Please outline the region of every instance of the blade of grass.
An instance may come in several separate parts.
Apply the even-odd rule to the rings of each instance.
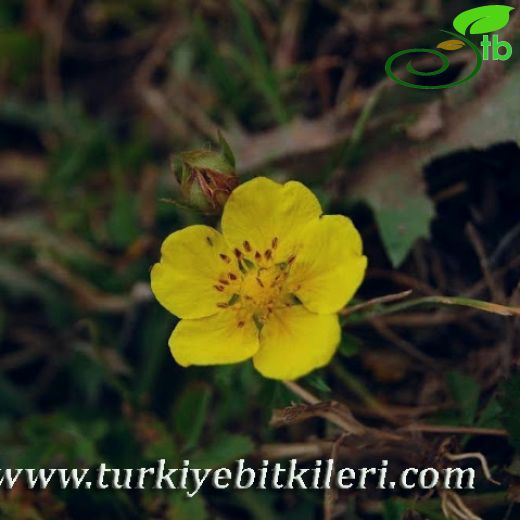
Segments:
[[[414,307],[426,305],[438,305],[459,306],[476,309],[485,312],[509,317],[516,316],[520,316],[520,308],[502,305],[484,301],[463,297],[435,296],[427,296],[383,307],[374,312],[365,314],[358,317],[353,318],[353,321],[364,321],[370,318],[386,315],[406,310]],[[346,310],[341,312],[348,314]]]
[[[243,4],[242,0],[232,0],[232,7],[239,24],[241,34],[244,40],[245,45],[249,48],[250,53],[249,57],[235,49],[233,54],[237,63],[249,77],[253,85],[256,89],[264,98],[271,110],[273,116],[279,124],[286,123],[289,119],[289,115],[281,95],[281,90],[277,75],[269,60],[269,57],[264,44],[255,27],[254,21]]]
[[[194,20],[195,40],[199,46],[204,60],[206,61],[210,77],[219,93],[223,103],[233,108],[234,113],[239,113],[243,107],[243,97],[241,94],[242,90],[236,79],[236,74],[232,74],[228,66],[216,50],[215,45],[207,25],[201,17],[197,16]]]
[[[377,105],[381,94],[382,87],[375,89],[368,99],[360,113],[356,121],[351,135],[343,143],[325,167],[325,178],[329,178],[339,167],[350,162],[353,158],[354,154],[364,135],[366,127]]]

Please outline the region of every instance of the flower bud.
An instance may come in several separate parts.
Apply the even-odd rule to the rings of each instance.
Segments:
[[[175,174],[180,186],[184,201],[187,205],[204,213],[217,215],[221,214],[224,205],[232,191],[238,186],[239,181],[235,171],[234,157],[229,147],[223,138],[219,135],[221,151],[195,150],[179,154],[180,164],[175,170]]]

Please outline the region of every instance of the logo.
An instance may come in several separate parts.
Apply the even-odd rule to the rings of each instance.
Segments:
[[[416,48],[399,51],[388,58],[385,65],[385,71],[389,78],[400,85],[414,89],[433,90],[451,88],[462,84],[472,79],[480,70],[484,61],[492,60],[497,61],[505,61],[511,58],[513,51],[510,42],[500,40],[498,34],[489,34],[500,30],[508,24],[512,7],[500,5],[489,5],[471,9],[461,13],[453,20],[453,26],[456,32],[442,30],[452,38],[437,44],[437,49],[421,48]],[[437,69],[430,71],[417,70],[410,59],[405,68],[409,74],[418,78],[429,78],[440,75],[448,70],[450,63],[448,56],[445,52],[452,52],[466,47],[471,49],[475,56],[475,65],[466,77],[451,82],[438,85],[428,85],[416,83],[399,78],[394,71],[394,65],[399,58],[411,54],[427,54],[432,55],[439,59],[441,63]],[[469,39],[469,35],[483,35],[479,46]]]

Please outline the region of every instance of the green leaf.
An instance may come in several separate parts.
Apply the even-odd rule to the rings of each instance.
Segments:
[[[219,130],[218,132],[218,139],[221,151],[228,163],[232,165],[233,169],[236,165],[236,162],[234,154],[229,144],[223,135]]]
[[[107,224],[108,229],[114,244],[119,247],[127,247],[139,237],[139,230],[137,220],[137,203],[136,199],[132,194],[124,192],[117,192],[115,198],[114,205],[108,219]]]
[[[417,239],[430,237],[430,224],[435,214],[434,205],[427,195],[420,165],[412,157],[404,162],[402,145],[386,149],[385,153],[378,158],[376,154],[381,150],[382,145],[378,143],[370,153],[376,157],[358,169],[358,173],[349,185],[348,200],[350,204],[362,202],[368,204],[373,211],[376,223],[386,252],[394,267],[399,267],[405,259]]]
[[[429,198],[419,193],[403,200],[396,204],[382,205],[373,205],[375,218],[384,246],[393,266],[397,268],[403,263],[417,239],[422,238],[428,238],[430,234],[430,223],[435,213],[433,205]]]
[[[462,12],[454,19],[453,26],[460,34],[467,34],[469,28],[469,34],[484,34],[494,32],[500,30],[508,24],[511,12],[514,8],[509,6],[497,5],[490,5],[475,8]]]
[[[469,426],[474,424],[475,419],[478,408],[480,393],[480,385],[471,377],[457,371],[450,371],[447,376],[447,380],[451,395],[457,404],[459,409],[461,424]]]
[[[317,373],[313,373],[308,376],[304,379],[305,382],[317,390],[323,393],[329,394],[331,391],[331,389],[323,377],[323,376]]]
[[[52,465],[58,461],[70,468],[79,465],[92,465],[100,462],[100,456],[97,449],[97,445],[100,440],[107,433],[108,424],[102,420],[90,420],[85,421],[74,419],[65,412],[59,412],[49,415],[30,415],[18,428],[18,433],[25,442],[23,450],[17,463],[24,467]]]
[[[520,374],[515,374],[506,382],[502,386],[500,394],[499,402],[503,410],[502,417],[502,423],[510,435],[509,442],[519,454],[520,452],[520,415],[518,412],[520,409]]]
[[[167,518],[172,518],[196,520],[203,520],[209,517],[206,509],[206,505],[204,500],[200,494],[198,494],[190,498],[185,496],[185,494],[172,493],[170,496],[172,510],[170,511],[171,515]]]
[[[384,502],[384,507],[383,516],[384,520],[401,520],[405,518],[405,514],[409,509],[408,505],[404,502],[399,500],[394,499],[390,499]]]
[[[174,441],[167,425],[158,419],[152,418],[148,421],[148,426],[154,438],[153,441],[146,445],[144,451],[144,455],[147,460],[152,461],[164,458],[169,461],[173,461],[178,459],[179,455],[177,446]]]
[[[254,445],[251,439],[247,436],[232,434],[224,434],[218,438],[214,443],[193,455],[192,460],[193,467],[198,467],[211,468],[222,467],[233,461],[244,457],[253,451]]]
[[[360,350],[362,343],[360,339],[354,335],[350,334],[343,333],[340,345],[338,349],[339,353],[344,356],[348,358],[352,357],[358,354]]]
[[[174,411],[175,423],[175,430],[184,439],[184,449],[188,450],[196,447],[201,435],[209,406],[211,393],[210,387],[206,385],[196,384],[186,389],[177,401]]]
[[[486,406],[479,415],[476,425],[480,427],[487,428],[500,428],[501,426],[500,417],[503,411],[500,404],[496,398],[491,398]]]
[[[5,69],[10,71],[11,76],[16,82],[23,83],[30,74],[34,72],[41,58],[39,39],[27,31],[23,31],[16,29],[0,31],[0,66]]]

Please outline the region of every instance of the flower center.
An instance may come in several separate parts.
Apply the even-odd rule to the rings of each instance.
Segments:
[[[274,265],[270,267],[262,268],[254,267],[247,271],[243,277],[239,296],[244,308],[255,314],[258,318],[263,319],[272,311],[272,309],[282,303],[284,299],[284,285],[287,275],[286,271],[280,265]]]
[[[243,327],[246,320],[253,319],[259,329],[274,309],[292,305],[297,303],[294,296],[289,292],[286,283],[291,266],[295,259],[294,255],[283,261],[276,258],[276,252],[278,245],[278,238],[274,237],[271,242],[271,248],[262,252],[254,250],[249,241],[245,241],[242,248],[234,250],[235,259],[223,254],[219,255],[229,272],[222,274],[214,288],[222,294],[224,301],[217,303],[218,307],[231,309],[236,312],[238,328]]]

